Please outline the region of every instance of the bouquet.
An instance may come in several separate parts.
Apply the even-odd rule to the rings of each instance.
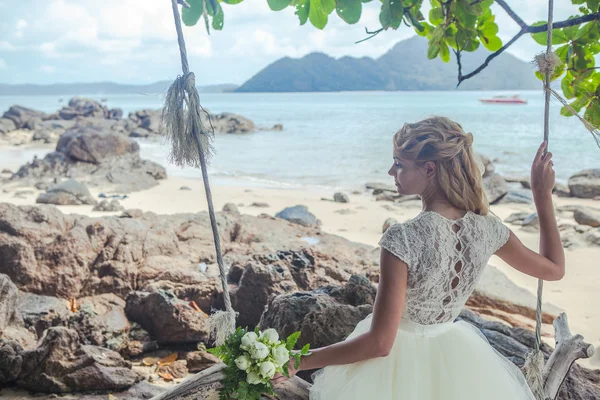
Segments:
[[[238,328],[227,340],[224,344],[208,351],[221,359],[226,365],[224,371],[225,377],[221,382],[223,386],[220,393],[220,400],[227,400],[233,399],[242,400],[259,400],[262,394],[266,394],[271,396],[275,395],[270,381],[277,372],[289,377],[288,366],[292,356],[295,361],[295,369],[299,366],[301,357],[309,354],[309,345],[304,346],[301,351],[292,351],[300,335],[300,331],[292,334],[285,340],[280,340],[277,332],[273,328],[260,332],[257,327],[253,332],[242,328]]]

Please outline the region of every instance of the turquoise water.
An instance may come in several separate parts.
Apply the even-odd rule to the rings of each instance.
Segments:
[[[216,154],[211,163],[211,173],[215,178],[236,177],[248,178],[257,184],[304,185],[343,188],[358,188],[368,181],[390,181],[386,174],[391,162],[391,137],[406,122],[418,120],[431,115],[443,115],[454,119],[475,135],[475,149],[497,161],[497,169],[504,175],[527,175],[531,159],[542,138],[543,99],[541,91],[520,93],[528,101],[528,105],[488,105],[480,103],[478,98],[499,94],[488,92],[371,92],[259,94],[249,93],[201,94],[202,104],[212,112],[233,112],[249,117],[260,127],[269,127],[277,123],[285,125],[282,132],[261,131],[242,135],[218,135],[215,141]],[[591,136],[576,119],[559,116],[560,105],[555,101],[552,106],[550,150],[554,153],[558,181],[565,182],[573,173],[586,168],[600,168],[600,151]],[[122,108],[125,113],[144,108],[160,108],[162,100],[161,94],[141,95],[90,95],[96,99],[107,98],[106,106]],[[24,96],[20,97],[0,97],[0,111],[15,103],[51,113],[68,101],[69,96]],[[169,145],[160,142],[142,142],[143,157],[165,164]],[[26,161],[40,150],[4,152],[3,159]],[[198,177],[198,171],[167,166],[170,175]]]

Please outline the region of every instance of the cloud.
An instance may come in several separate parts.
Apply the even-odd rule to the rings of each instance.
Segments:
[[[57,69],[53,66],[47,65],[43,65],[41,66],[40,67],[40,71],[51,74],[55,72],[56,70]]]

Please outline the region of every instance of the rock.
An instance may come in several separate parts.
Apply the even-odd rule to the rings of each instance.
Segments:
[[[220,114],[214,114],[210,115],[210,121],[216,133],[225,133],[229,134],[254,132],[256,128],[254,124],[251,120],[239,115],[231,113],[222,113]],[[200,113],[205,123],[209,126],[208,120],[205,113]]]
[[[383,233],[385,233],[390,226],[395,224],[399,222],[394,218],[387,218],[383,225],[382,232]]]
[[[85,185],[72,179],[53,186],[49,188],[47,192],[42,194],[37,198],[36,202],[42,204],[69,205],[81,205],[83,204],[94,205],[98,203],[93,197]]]
[[[493,175],[495,171],[495,167],[491,159],[484,155],[480,154],[479,153],[479,157],[480,157],[485,169],[483,176],[485,178]]]
[[[127,298],[126,313],[130,320],[137,322],[145,329],[160,343],[166,344],[208,342],[210,334],[208,330],[207,321],[208,316],[203,312],[195,310],[189,303],[179,299],[170,291],[160,290],[154,293],[140,292],[132,292]]]
[[[193,190],[189,187],[187,186],[183,186],[178,189],[180,190],[185,191],[189,191]]]
[[[126,347],[119,350],[120,353],[131,357],[136,357],[144,353],[150,352],[158,349],[158,343],[151,338],[150,334],[137,323],[134,322],[130,324],[129,337],[126,343]]]
[[[264,202],[255,202],[251,204],[250,203],[250,207],[263,208],[267,208],[271,206],[268,203]]]
[[[129,137],[136,138],[146,138],[153,135],[154,134],[150,131],[146,129],[142,128],[137,128],[130,132]]]
[[[84,98],[74,97],[69,102],[67,107],[63,107],[58,113],[61,119],[67,120],[71,120],[79,117],[108,118],[110,114],[107,108],[94,100]]]
[[[171,363],[157,367],[157,373],[168,374],[172,376],[176,379],[180,379],[186,377],[188,373],[188,369],[185,360],[178,360]]]
[[[130,400],[148,400],[153,398],[161,394],[167,390],[167,388],[153,385],[146,381],[142,381],[131,387],[125,394],[121,395],[117,395],[117,399]]]
[[[2,387],[6,384],[13,382],[17,379],[22,370],[23,359],[22,354],[24,350],[18,343],[1,338],[0,339],[0,387]]]
[[[20,168],[18,172],[11,177],[11,181],[28,185],[42,181],[53,181],[62,177],[67,177],[78,180],[89,185],[108,187],[112,190],[123,193],[146,189],[156,185],[156,181],[166,178],[166,172],[163,167],[150,161],[142,160],[139,155],[139,147],[135,141],[116,133],[104,133],[95,128],[74,128],[63,135],[59,141],[55,152],[47,154],[43,160],[36,159]]]
[[[579,209],[574,211],[574,217],[577,223],[581,225],[585,225],[593,227],[600,227],[600,213],[597,213],[589,209]]]
[[[36,332],[37,338],[41,338],[45,330],[54,326],[68,326],[70,313],[69,308],[69,304],[67,300],[49,296],[38,295],[33,293],[21,292],[18,298],[17,309],[18,313],[23,320],[25,327]]]
[[[2,134],[13,131],[17,129],[15,124],[12,119],[4,118],[0,118],[0,134]]]
[[[216,364],[220,363],[221,361],[219,358],[207,352],[203,351],[198,351],[194,352],[190,352],[185,355],[185,359],[187,363],[187,367],[191,373],[196,373],[204,370],[211,367]]]
[[[518,212],[512,214],[504,220],[504,222],[509,223],[520,225],[521,225],[524,219],[531,215],[531,213],[527,212]]]
[[[334,201],[340,203],[349,203],[350,200],[349,199],[348,195],[339,192],[334,194]]]
[[[351,209],[345,208],[347,209],[343,209],[335,210],[334,212],[339,214],[342,215],[347,215],[354,214],[357,212]]]
[[[3,170],[2,168],[1,174],[12,175],[13,173],[10,169],[4,168]]]
[[[47,330],[37,349],[22,352],[23,361],[22,369],[17,381],[19,387],[36,392],[56,393],[77,392],[99,390],[111,391],[127,389],[137,381],[137,376],[131,369],[131,363],[127,362],[116,352],[100,347],[80,344],[78,333],[65,327],[54,327]]]
[[[556,183],[552,193],[556,194],[559,197],[571,197],[571,192],[568,186],[558,183]]]
[[[269,328],[275,328],[283,338],[297,331],[303,331],[298,344],[302,346],[309,342],[315,348],[334,343],[344,340],[359,322],[371,313],[376,290],[367,279],[353,276],[354,282],[349,282],[345,287],[327,287],[310,292],[286,294],[271,297],[265,311],[260,320],[259,328],[263,330]],[[349,299],[348,295],[359,291],[369,295]]]
[[[224,206],[222,211],[234,214],[240,214],[238,207],[233,203],[226,203]]]
[[[580,172],[569,178],[568,185],[572,196],[582,198],[593,198],[600,195],[600,169],[589,169]]]
[[[7,275],[0,274],[0,335],[13,319],[15,314],[18,295],[18,289]]]
[[[393,202],[400,197],[396,194],[392,194],[388,192],[383,192],[381,193],[376,195],[375,198],[376,201],[388,201]]]
[[[316,217],[311,213],[309,212],[307,207],[302,205],[296,205],[298,206],[290,207],[286,208],[275,215],[275,217],[284,219],[292,223],[293,223],[308,227],[318,227],[320,224]]]
[[[600,246],[600,230],[599,228],[595,228],[583,234],[583,240],[589,245],[596,246]]]
[[[123,212],[120,216],[120,218],[131,218],[135,219],[139,218],[143,218],[144,214],[142,210],[138,209],[127,209],[123,211]]]
[[[124,211],[124,207],[116,200],[112,200],[109,204],[108,200],[102,200],[99,204],[94,207],[93,211],[112,212]]]
[[[123,114],[123,113],[122,109],[118,108],[114,108],[116,109],[112,109],[108,110],[105,116],[107,119],[111,119],[118,120],[122,118]]]
[[[162,118],[162,110],[145,109],[138,111],[129,114],[129,119],[134,123],[140,128],[144,129],[150,135],[155,135],[159,133],[161,128]]]
[[[494,204],[498,202],[503,197],[508,193],[508,186],[505,180],[498,174],[492,173],[484,178],[483,181],[484,189],[488,200],[490,204]]]
[[[527,189],[531,189],[531,185],[530,178],[527,177],[520,180],[520,185],[521,183],[522,188]]]
[[[281,124],[276,124],[270,129],[273,131],[283,131],[283,125]]]
[[[521,225],[524,227],[534,227],[538,228],[539,226],[539,221],[537,213],[532,213],[534,214],[531,214],[525,218],[523,220]]]
[[[8,109],[4,114],[2,118],[12,120],[17,130],[18,129],[34,129],[30,124],[36,121],[42,120],[46,118],[46,114],[42,112],[20,106],[13,106]]]
[[[520,204],[533,204],[533,197],[531,192],[521,191],[509,190],[507,194],[498,201],[497,200],[497,204],[509,204],[513,203]]]
[[[366,186],[365,184],[367,190],[374,190],[373,194],[376,195],[385,192],[397,193],[397,190],[395,186],[381,183],[376,183],[370,182],[372,183],[366,183]]]

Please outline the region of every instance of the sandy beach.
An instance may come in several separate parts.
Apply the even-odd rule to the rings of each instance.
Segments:
[[[333,199],[333,191],[313,188],[288,189],[259,187],[240,180],[218,180],[212,184],[213,199],[216,210],[221,210],[226,203],[235,203],[243,214],[258,215],[263,213],[274,215],[286,207],[302,204],[321,220],[324,232],[338,235],[353,241],[376,246],[381,235],[384,221],[388,218],[394,218],[401,222],[414,217],[419,213],[421,205],[419,201],[409,201],[400,204],[376,200],[368,191],[348,193],[350,203],[338,203],[322,199]],[[597,288],[600,277],[600,247],[583,247],[566,251],[567,265],[566,275],[562,281],[545,283],[544,300],[567,312],[572,330],[583,335],[586,340],[600,348],[600,292]],[[151,189],[130,194],[128,198],[119,201],[127,209],[139,209],[160,214],[168,214],[207,211],[207,204],[201,179],[170,177]],[[0,192],[0,201],[21,205],[32,205],[40,191],[34,188],[9,188]],[[537,280],[514,270],[495,256],[490,262],[505,274],[517,285],[535,294]],[[503,219],[515,212],[534,211],[533,205],[521,204],[503,204],[492,207],[492,211]],[[537,249],[539,234],[526,231],[517,226],[508,225],[529,248]],[[555,197],[555,206],[576,205],[600,208],[600,201]],[[92,206],[58,206],[63,212],[97,216],[119,214],[92,211]],[[600,367],[600,357],[597,353],[595,358],[582,362],[591,367]],[[567,212],[559,215],[559,223],[574,223],[572,217]],[[102,192],[90,187],[91,194],[97,197]],[[21,191],[20,195],[15,197],[15,193]]]

